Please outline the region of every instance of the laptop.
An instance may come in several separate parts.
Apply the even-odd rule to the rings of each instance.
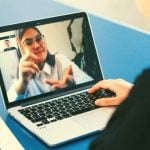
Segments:
[[[101,68],[100,61],[94,42],[88,16],[84,11],[75,13],[58,16],[25,22],[0,27],[0,80],[1,90],[5,106],[9,114],[31,132],[49,146],[56,146],[103,130],[115,109],[114,107],[99,107],[95,106],[94,101],[99,97],[104,97],[113,96],[113,93],[109,91],[101,90],[93,94],[88,94],[87,90],[98,81],[103,80],[103,76]],[[39,34],[35,37],[25,39],[21,44],[25,46],[38,46],[44,41],[47,52],[46,54],[53,56],[54,64],[52,65],[45,60],[50,57],[46,57],[42,67],[38,70],[37,67],[31,77],[31,72],[28,74],[30,78],[27,83],[23,94],[17,91],[17,82],[20,77],[20,63],[24,60],[25,50],[24,52],[19,44],[17,34],[19,30],[24,30],[22,39],[24,38],[29,28]],[[66,72],[69,77],[63,84],[63,86],[54,86],[54,82],[62,81]],[[41,80],[37,77],[44,75],[44,78],[48,78],[49,82],[45,82]],[[26,55],[26,61],[35,62],[30,59]],[[8,46],[7,41],[9,44],[9,48],[6,47]],[[67,66],[71,66],[69,70]],[[70,76],[73,82],[70,81]],[[51,59],[47,61],[53,60]]]

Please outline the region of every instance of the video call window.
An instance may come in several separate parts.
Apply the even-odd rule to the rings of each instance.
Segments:
[[[24,47],[22,51],[16,39],[16,30],[8,32],[2,33],[3,37],[0,37],[0,60],[1,70],[5,85],[9,102],[13,102],[14,101],[23,99],[44,93],[50,92],[54,90],[58,90],[62,88],[66,88],[66,86],[70,86],[72,82],[73,84],[72,89],[78,85],[88,82],[93,81],[96,77],[96,70],[94,56],[92,61],[89,59],[89,55],[91,59],[92,54],[88,43],[86,40],[88,40],[88,34],[86,31],[86,25],[83,18],[77,18],[79,19],[70,20],[54,23],[44,25],[36,26],[37,30],[35,35],[33,32],[30,36],[30,32],[24,32],[23,40],[25,41],[20,41]],[[27,60],[33,61],[39,68],[38,72],[36,68],[33,73],[25,73],[28,77],[28,83],[25,90],[21,93],[15,91],[17,81],[18,81],[20,71],[19,65],[21,58],[23,58],[28,50],[29,48],[33,54],[40,58],[40,54],[38,54],[38,50],[33,52],[31,49],[31,46],[35,46],[37,44],[42,44],[42,41],[46,48],[47,53],[55,57],[48,57],[50,61],[54,59],[55,63],[51,66],[47,60],[42,65],[39,65],[40,59],[38,61],[33,60],[33,56],[30,58],[24,58],[27,64]],[[53,87],[54,83],[57,83],[56,81],[64,80],[64,75],[71,75],[68,78],[60,87],[56,84],[56,87]],[[8,47],[4,44],[6,40],[10,40],[7,42],[10,42],[12,49],[4,50]],[[43,81],[48,78],[54,81],[45,82]],[[70,71],[68,68],[71,66]],[[43,73],[43,68],[45,73]],[[68,69],[68,74],[66,73]]]

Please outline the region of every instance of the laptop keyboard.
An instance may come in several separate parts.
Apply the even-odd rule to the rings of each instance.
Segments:
[[[61,120],[75,115],[80,114],[84,112],[90,111],[99,107],[94,104],[96,103],[94,103],[97,98],[108,97],[112,97],[116,95],[113,92],[104,90],[101,90],[93,94],[89,94],[87,91],[82,93],[77,93],[79,94],[72,95],[55,100],[47,102],[45,102],[32,106],[22,109],[18,110],[19,112],[27,118],[33,123],[34,123],[38,126],[40,126]]]

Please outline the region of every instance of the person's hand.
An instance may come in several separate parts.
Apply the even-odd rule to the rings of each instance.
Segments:
[[[21,59],[20,58],[19,67],[19,78],[17,83],[16,84],[16,90],[18,94],[20,94],[24,93],[24,92],[29,81],[35,74],[37,72],[39,72],[39,68],[37,64],[38,60],[37,56],[32,53],[28,53],[24,55],[23,55]]]
[[[96,105],[101,106],[114,106],[118,105],[123,102],[128,95],[133,86],[134,85],[130,83],[125,81],[126,80],[118,79],[109,79],[107,80],[103,80],[99,82],[89,89],[88,92],[92,94],[93,93],[99,90],[103,89],[107,89],[111,91],[115,92],[116,96],[115,97],[103,98],[97,99],[95,102]]]
[[[18,94],[24,93],[25,90],[29,80],[31,79],[36,72],[39,72],[39,68],[37,64],[38,63],[38,59],[36,55],[32,53],[26,52],[20,40],[18,39],[20,38],[16,38],[16,41],[18,45],[20,52],[22,56],[19,63],[19,78],[16,84],[16,90]]]
[[[48,84],[52,85],[52,88],[55,89],[63,88],[68,86],[76,84],[75,83],[73,77],[72,67],[70,64],[67,68],[63,77],[61,80],[46,79],[43,81]]]
[[[28,53],[24,55],[23,55],[21,59],[20,58],[19,69],[19,80],[20,80],[25,83],[29,83],[28,82],[33,76],[36,72],[39,72],[39,68],[37,64],[38,63],[38,59],[36,55],[32,53]]]

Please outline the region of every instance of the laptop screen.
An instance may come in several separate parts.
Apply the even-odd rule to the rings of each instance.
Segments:
[[[35,97],[39,97],[45,95],[54,95],[59,93],[63,93],[69,91],[75,90],[94,83],[102,79],[102,76],[98,59],[97,54],[91,32],[90,27],[86,13],[82,12],[78,13],[72,14],[67,15],[27,22],[11,25],[4,27],[0,27],[0,75],[1,87],[4,98],[7,104],[15,104],[29,100],[33,100]]]

